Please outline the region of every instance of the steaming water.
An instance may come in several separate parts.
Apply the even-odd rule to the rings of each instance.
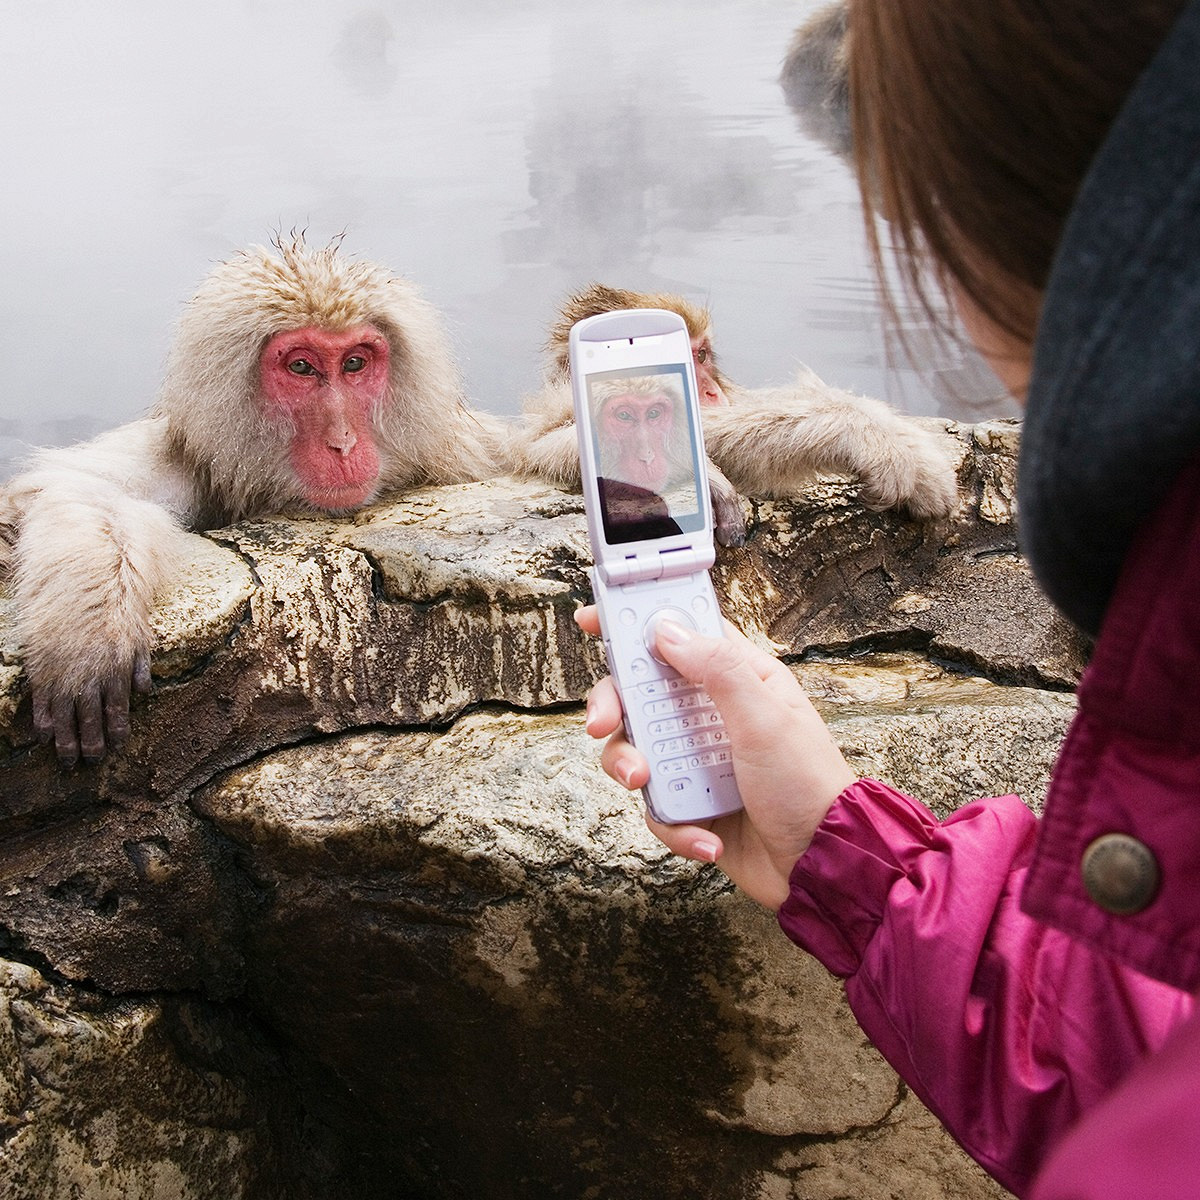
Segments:
[[[544,329],[560,297],[589,279],[685,293],[712,304],[728,373],[747,385],[785,382],[803,361],[832,383],[889,399],[907,410],[976,418],[1013,412],[990,375],[955,351],[933,351],[924,373],[891,361],[861,231],[857,196],[846,166],[803,131],[785,105],[776,78],[791,30],[819,1],[711,0],[540,0],[348,3],[332,0],[209,0],[205,3],[47,0],[8,8],[0,53],[0,152],[7,181],[0,196],[3,388],[0,410],[0,478],[29,445],[64,443],[137,416],[153,399],[179,307],[211,265],[241,246],[301,227],[319,244],[345,230],[344,249],[412,277],[447,315],[474,402],[495,412],[518,412],[521,394],[535,387]]]

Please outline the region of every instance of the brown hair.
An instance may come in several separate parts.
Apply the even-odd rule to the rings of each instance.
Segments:
[[[560,379],[569,376],[568,336],[574,323],[587,317],[627,308],[663,308],[676,312],[684,319],[690,338],[694,341],[711,335],[711,321],[708,309],[673,293],[643,293],[594,282],[566,299],[550,330],[546,348],[552,356],[552,370]],[[711,344],[706,352],[709,369],[717,386],[726,392],[730,384],[719,371]]]
[[[881,281],[885,240],[892,245],[906,289],[933,315],[927,267],[942,292],[957,286],[973,305],[1005,331],[1030,346],[1055,249],[1084,174],[1131,87],[1183,6],[1183,0],[850,0],[849,67],[857,165],[871,245]]]

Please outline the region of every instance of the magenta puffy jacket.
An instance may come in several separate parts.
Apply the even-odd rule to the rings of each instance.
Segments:
[[[843,979],[855,1016],[881,1052],[973,1157],[1013,1192],[1047,1200],[1191,1200],[1200,1195],[1200,1021],[1187,990],[1200,986],[1200,466],[1187,472],[1130,557],[1079,693],[1079,710],[1061,755],[1041,823],[1015,796],[975,802],[941,823],[923,806],[880,783],[862,780],[841,795],[792,873],[792,893],[778,914],[783,930]]]

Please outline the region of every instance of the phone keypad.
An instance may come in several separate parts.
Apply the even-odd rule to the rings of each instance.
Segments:
[[[732,758],[727,731],[708,693],[679,677],[651,681],[634,689],[642,705],[643,714],[649,719],[647,728],[652,739],[657,774],[671,777],[686,771],[730,762]]]

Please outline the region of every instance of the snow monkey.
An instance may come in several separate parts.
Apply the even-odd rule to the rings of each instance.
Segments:
[[[187,530],[208,529],[287,508],[333,513],[350,511],[391,490],[411,485],[470,481],[496,474],[497,423],[466,408],[459,375],[439,316],[409,282],[376,265],[343,257],[336,245],[313,250],[299,240],[240,252],[211,272],[179,320],[159,400],[147,416],[74,447],[38,452],[29,470],[0,488],[0,572],[9,573],[38,736],[54,743],[60,763],[94,762],[129,735],[129,692],[149,688],[150,612],[154,597],[187,554]]]
[[[817,11],[796,30],[784,60],[780,81],[786,99],[803,129],[848,163],[852,160],[853,143],[849,105],[847,42],[848,13],[845,0],[837,1]]]
[[[941,436],[879,402],[830,387],[805,367],[791,386],[749,390],[740,388],[721,374],[713,346],[709,312],[674,294],[648,294],[593,284],[567,300],[550,331],[543,388],[527,401],[522,428],[510,441],[507,454],[513,472],[572,490],[582,486],[569,381],[568,334],[573,323],[585,317],[626,307],[663,307],[681,314],[688,327],[695,364],[718,540],[727,545],[739,544],[744,536],[744,520],[738,493],[777,499],[796,494],[819,473],[856,476],[863,502],[874,509],[900,508],[920,519],[949,516],[958,502],[956,473]]]

